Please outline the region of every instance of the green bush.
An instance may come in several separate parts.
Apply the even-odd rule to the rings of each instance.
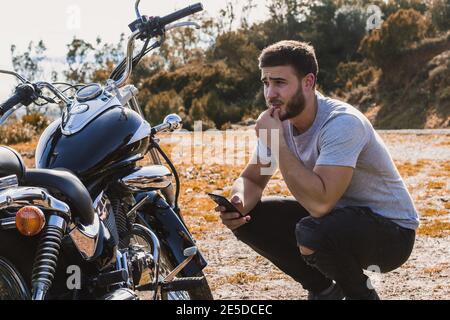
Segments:
[[[434,25],[437,30],[442,31],[446,31],[450,30],[450,0],[433,0],[430,10],[432,24]]]
[[[424,38],[428,27],[428,23],[425,17],[417,11],[412,9],[402,9],[389,16],[387,20],[382,24],[381,29],[375,29],[370,34],[365,36],[360,45],[359,51],[376,65],[383,69],[387,62],[393,62],[401,54],[403,50],[408,48],[414,43]]]
[[[184,103],[182,98],[177,94],[175,90],[168,91],[164,91],[155,95],[151,95],[144,108],[144,113],[147,120],[153,125],[157,125],[161,123],[165,117],[171,113],[179,113],[184,112]]]

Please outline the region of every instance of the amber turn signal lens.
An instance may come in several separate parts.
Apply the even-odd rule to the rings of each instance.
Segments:
[[[25,206],[18,211],[16,215],[16,227],[20,233],[26,236],[33,236],[39,233],[43,228],[45,224],[45,216],[43,212],[39,208],[32,206]]]

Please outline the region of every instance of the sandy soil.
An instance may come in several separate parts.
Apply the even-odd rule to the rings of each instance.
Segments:
[[[380,134],[388,147],[397,166],[407,185],[421,215],[421,225],[414,250],[409,260],[400,268],[387,274],[367,272],[382,299],[450,299],[450,178],[450,130],[439,131],[409,131],[405,132],[391,131],[382,131]],[[205,271],[216,299],[305,299],[307,292],[296,282],[284,274],[268,261],[237,240],[229,230],[223,227],[212,211],[212,205],[202,192],[220,189],[227,195],[230,185],[242,168],[242,164],[227,166],[184,165],[185,170],[182,174],[184,197],[182,201],[186,218],[202,251],[210,264]],[[290,195],[278,172],[270,183],[264,195],[282,194]],[[207,184],[202,184],[201,180],[207,180]]]
[[[175,160],[182,182],[181,204],[183,215],[197,241],[199,247],[209,263],[205,271],[214,295],[216,299],[304,299],[307,293],[299,284],[281,272],[267,260],[259,256],[244,244],[236,240],[233,234],[220,223],[217,214],[213,211],[214,203],[206,196],[206,192],[220,190],[227,196],[230,191],[230,187],[244,166],[249,153],[255,144],[251,128],[246,131],[232,132],[228,138],[233,143],[226,145],[223,132],[200,140],[191,140],[193,134],[181,134],[173,136],[163,136],[161,141],[164,148]],[[409,260],[400,268],[387,274],[368,273],[374,286],[382,299],[450,299],[450,134],[450,130],[410,130],[406,131],[383,131],[379,132],[388,147],[421,215],[421,225],[414,250]],[[265,191],[264,195],[290,195],[278,172],[270,182]],[[28,166],[33,166],[36,140],[32,142],[14,146],[24,156]],[[180,137],[187,138],[187,144],[183,147],[175,143]],[[220,158],[225,156],[232,162],[220,163]],[[211,148],[224,151],[216,155]]]

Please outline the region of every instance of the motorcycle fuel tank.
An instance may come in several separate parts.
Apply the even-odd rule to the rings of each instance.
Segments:
[[[78,121],[77,131],[67,132],[64,125],[61,125],[61,120],[56,120],[46,129],[40,138],[36,151],[36,168],[64,168],[70,170],[76,175],[83,179],[94,175],[116,163],[134,156],[143,155],[148,148],[151,126],[139,114],[128,108],[121,107],[120,104],[98,112],[94,118],[87,119],[83,122]],[[83,107],[76,106],[74,115],[82,116]]]

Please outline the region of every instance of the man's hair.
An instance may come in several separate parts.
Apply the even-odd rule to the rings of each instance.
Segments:
[[[259,68],[291,65],[295,69],[299,77],[312,73],[317,80],[318,69],[319,70],[318,64],[313,46],[308,43],[304,42],[289,40],[285,40],[272,44],[264,49],[259,57]]]

